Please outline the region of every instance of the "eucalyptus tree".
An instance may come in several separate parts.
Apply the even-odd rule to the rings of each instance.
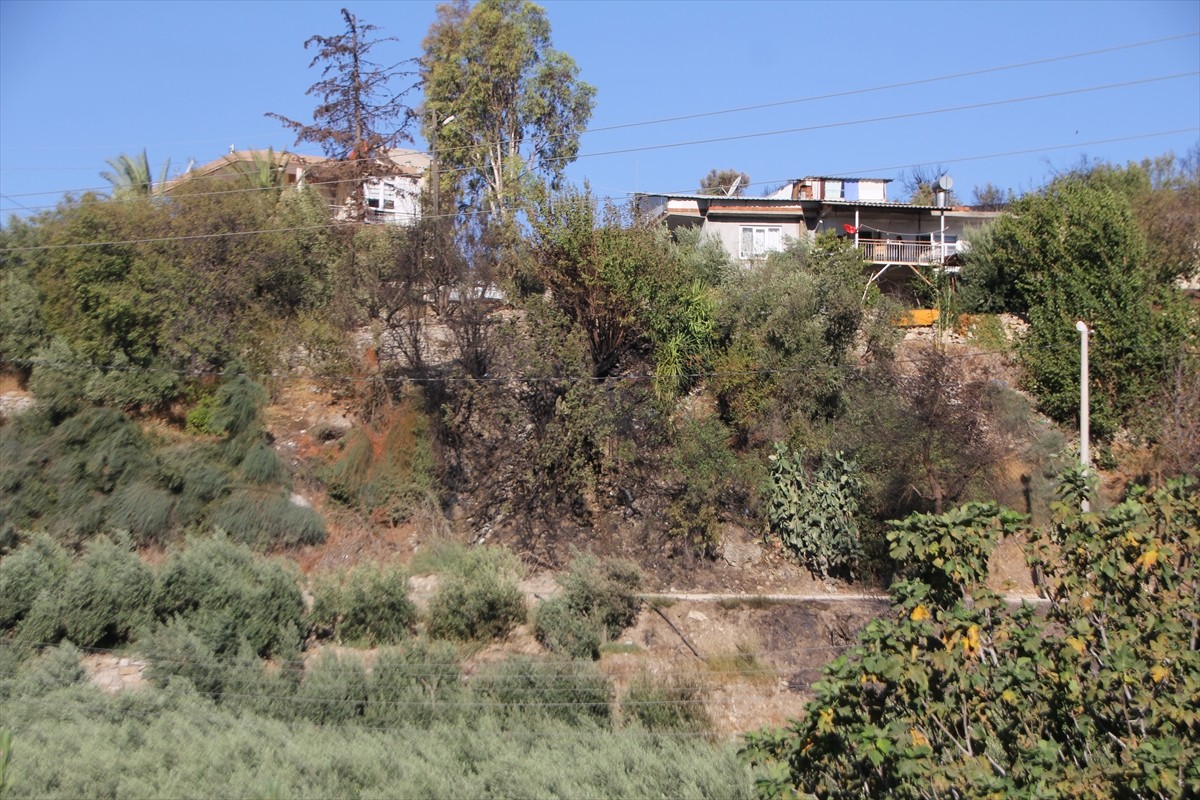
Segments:
[[[543,9],[528,0],[483,0],[472,7],[461,0],[439,6],[438,15],[425,38],[419,73],[426,94],[421,126],[426,139],[435,145],[435,156],[444,166],[441,190],[458,191],[469,206],[485,208],[490,219],[504,222],[527,202],[531,178],[542,178],[557,189],[566,166],[578,156],[579,140],[593,109],[595,88],[579,79],[579,68],[570,56],[552,48],[550,24]]]

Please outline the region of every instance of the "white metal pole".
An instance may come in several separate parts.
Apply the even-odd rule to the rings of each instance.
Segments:
[[[1080,462],[1086,477],[1090,466],[1090,428],[1088,338],[1089,334],[1088,326],[1082,321],[1077,321],[1076,328],[1081,334],[1080,406]],[[1091,509],[1088,500],[1084,499],[1081,505],[1082,511],[1086,513]]]

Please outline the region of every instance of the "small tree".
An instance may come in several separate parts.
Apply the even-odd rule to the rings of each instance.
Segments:
[[[698,192],[702,194],[742,196],[751,182],[750,176],[746,173],[733,169],[713,169],[701,180]]]
[[[909,798],[964,797],[1186,797],[1200,793],[1200,747],[1196,735],[1195,687],[1200,679],[1200,657],[1196,644],[1200,574],[1193,554],[1200,545],[1200,493],[1194,480],[1182,480],[1151,494],[1138,492],[1106,514],[1079,514],[1079,494],[1067,491],[1050,527],[1033,533],[1028,562],[1046,576],[1047,612],[1011,606],[984,586],[989,553],[1002,536],[1020,529],[1020,517],[990,504],[972,504],[941,515],[915,515],[893,527],[891,554],[905,566],[906,576],[892,585],[893,611],[863,630],[857,645],[828,666],[803,719],[782,730],[750,735],[743,754],[762,768],[757,785],[760,797]]]
[[[415,86],[396,90],[394,82],[413,74],[400,68],[406,62],[384,65],[368,59],[375,46],[395,39],[371,37],[380,28],[362,22],[346,9],[341,9],[346,31],[334,36],[313,35],[305,43],[305,49],[314,47],[318,49],[309,68],[323,64],[322,78],[305,92],[320,99],[311,123],[303,123],[270,111],[265,115],[278,120],[296,133],[296,144],[306,142],[320,145],[327,156],[340,160],[335,164],[320,168],[314,174],[318,181],[361,183],[368,175],[377,176],[388,166],[377,159],[400,142],[412,140],[407,130],[411,120],[411,110],[401,101]],[[350,203],[360,218],[365,214],[358,186],[351,188]]]

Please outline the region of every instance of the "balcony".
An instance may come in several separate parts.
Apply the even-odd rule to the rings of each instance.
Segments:
[[[855,244],[867,260],[875,264],[904,265],[916,266],[941,263],[958,252],[957,243],[948,237],[946,243],[927,241],[923,242],[894,239],[882,240],[873,240],[861,239]]]

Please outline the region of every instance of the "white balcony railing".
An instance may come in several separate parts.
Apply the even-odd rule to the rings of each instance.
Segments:
[[[915,265],[941,263],[957,252],[956,242],[920,242],[897,240],[863,240],[857,242],[857,247],[870,262],[880,264],[910,264]]]

